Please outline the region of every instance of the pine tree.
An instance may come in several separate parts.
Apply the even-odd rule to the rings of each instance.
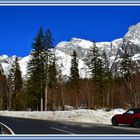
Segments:
[[[106,93],[109,86],[108,83],[109,85],[109,80],[111,77],[111,72],[109,70],[109,64],[107,56],[105,52],[99,53],[98,47],[97,47],[95,42],[93,42],[93,45],[89,51],[86,61],[86,63],[89,68],[89,69],[91,76],[91,80],[92,78],[94,92],[92,97],[94,101],[93,101],[95,106],[97,107],[101,106],[99,107],[104,107],[106,104]]]
[[[103,103],[104,99],[103,100],[104,94],[104,83],[105,85],[104,80],[105,76],[104,78],[105,74],[104,76],[104,67],[102,58],[99,57],[97,60],[97,63],[95,71],[95,75],[96,75],[94,79],[93,79],[95,83],[95,87],[96,85],[95,90],[95,91],[97,95],[97,100],[98,98],[97,102],[97,106],[99,107],[103,107]]]
[[[75,93],[74,94],[75,101],[75,105],[77,108],[80,104],[80,98],[79,87],[80,89],[79,84],[80,76],[79,76],[78,61],[76,51],[74,50],[72,57],[71,63],[70,74],[70,80],[72,88],[73,89]]]
[[[135,67],[136,69],[136,64],[133,63],[131,58],[127,52],[127,47],[125,46],[123,46],[125,50],[123,55],[122,58],[121,67],[120,69],[121,73],[120,71],[121,76],[123,79],[124,83],[129,90],[130,92],[131,99],[131,103],[132,107],[137,107],[136,91],[135,83],[136,85],[135,76],[136,71]]]
[[[73,82],[77,82],[79,79],[79,75],[78,62],[76,51],[74,50],[72,57],[71,64],[71,70],[70,71],[71,75],[70,73],[71,77],[71,81]]]
[[[53,46],[53,42],[51,31],[48,29],[44,35],[42,27],[41,27],[33,44],[33,49],[31,53],[31,57],[30,61],[28,65],[28,72],[29,76],[28,81],[28,92],[29,94],[28,107],[34,110],[47,110],[47,96],[48,88],[47,86],[48,82],[49,70],[48,72],[49,66],[49,62],[50,64],[52,54],[50,53],[52,52],[50,48],[54,47]]]
[[[45,87],[46,82],[44,68],[44,64],[46,60],[45,59],[45,53],[44,39],[43,30],[41,26],[40,28],[36,38],[34,40],[36,41],[33,44],[33,49],[31,53],[31,58],[28,64],[28,76],[29,74],[28,81],[28,92],[29,98],[28,103],[28,107],[33,109],[34,110],[43,110],[43,102]]]
[[[23,85],[22,77],[19,64],[18,62],[18,58],[16,57],[10,71],[10,77],[9,75],[11,83],[10,86],[11,95],[10,98],[11,96],[10,101],[11,99],[10,103],[11,101],[10,105],[10,109],[15,110],[20,110],[19,103],[20,103],[20,99],[18,98],[17,98],[20,93],[22,89],[22,83]]]
[[[49,72],[49,63],[50,65],[52,60],[56,61],[54,59],[54,52],[50,50],[53,48],[53,41],[52,34],[50,29],[47,29],[45,35],[44,34],[44,39],[43,43],[45,48],[45,59],[46,57],[45,66],[45,77],[46,81],[45,92],[44,103],[45,101],[44,106],[44,110],[47,111],[48,109],[47,110],[48,106],[47,108],[48,104],[48,88],[49,78],[50,80],[49,75],[50,75]]]
[[[49,61],[48,70],[48,81],[47,85],[49,89],[50,93],[51,100],[50,101],[51,106],[50,106],[52,110],[56,110],[58,93],[59,92],[58,89],[58,75],[56,67],[56,62],[55,55],[53,56],[51,56],[51,60]]]
[[[59,95],[59,106],[60,106],[62,110],[64,110],[65,102],[64,94],[64,90],[65,82],[63,81],[62,74],[62,70],[60,66],[60,69],[58,71],[58,81]],[[61,65],[62,67],[62,64]]]
[[[8,108],[8,86],[6,77],[3,72],[3,69],[0,69],[0,110],[7,110]]]
[[[100,57],[98,47],[96,46],[96,42],[93,42],[93,46],[91,46],[87,56],[87,59],[85,61],[86,65],[89,67],[89,71],[91,75],[92,80],[97,79],[97,78],[96,75],[97,77],[96,73],[98,73],[98,66],[100,59],[99,61]]]
[[[102,73],[102,63],[98,48],[97,49],[96,42],[93,42],[93,47],[92,45],[88,53],[87,58],[85,62],[88,67],[89,67],[89,72],[90,72],[93,85],[94,93],[92,93],[92,98],[91,96],[92,102],[93,104],[94,102],[94,104],[97,108],[99,105],[100,99],[100,95],[99,91],[100,92],[99,90],[101,89],[100,86],[101,88],[100,77],[103,75],[99,75]],[[94,105],[90,105],[92,106]]]
[[[108,58],[105,51],[103,51],[102,54],[103,67],[102,76],[103,74],[103,79],[101,79],[103,82],[103,93],[104,91],[103,96],[103,107],[108,106],[109,106],[109,102],[110,98],[109,100],[110,95],[111,85],[112,78],[112,74],[109,68],[109,63]]]

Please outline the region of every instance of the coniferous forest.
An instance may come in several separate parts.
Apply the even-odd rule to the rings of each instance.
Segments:
[[[121,58],[119,65],[119,69],[116,65],[116,70],[112,72],[109,65],[109,61],[107,55],[105,51],[99,52],[96,42],[93,42],[93,44],[86,59],[84,61],[87,66],[88,66],[91,78],[87,78],[83,79],[80,76],[78,66],[78,60],[77,55],[75,50],[73,53],[71,61],[70,76],[68,80],[63,79],[61,70],[56,66],[56,62],[55,51],[53,42],[54,38],[53,37],[50,28],[45,31],[40,27],[39,31],[34,39],[30,55],[30,59],[27,68],[27,76],[26,81],[22,76],[17,56],[15,59],[10,70],[8,77],[1,72],[0,73],[0,110],[21,111],[33,111],[66,110],[66,106],[70,106],[75,109],[83,108],[86,109],[93,109],[104,108],[108,109],[117,108],[140,107],[140,73],[137,64],[133,62],[129,53],[126,48]],[[124,40],[122,47],[127,48],[128,43]]]

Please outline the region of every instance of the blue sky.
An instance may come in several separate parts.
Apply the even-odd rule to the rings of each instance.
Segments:
[[[117,38],[122,38],[127,31],[129,26],[140,22],[140,7],[136,6],[137,7],[109,6],[106,7],[102,6],[95,6],[97,7],[92,6],[88,7],[84,6],[78,7],[74,6],[74,7],[69,6],[65,7],[56,6],[42,7],[31,7],[0,7],[0,55],[5,54],[10,56],[15,55],[23,57],[29,54],[32,47],[33,39],[36,35],[40,26],[43,26],[44,30],[50,28],[52,32],[54,40],[54,44],[64,40],[69,41],[73,37],[81,38],[90,40],[101,41],[111,41]]]

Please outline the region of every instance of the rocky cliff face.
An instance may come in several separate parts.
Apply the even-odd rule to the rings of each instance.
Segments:
[[[124,50],[128,50],[127,51],[132,58],[132,60],[137,62],[140,66],[140,23],[137,24],[130,27],[129,26],[128,32],[122,38],[114,40],[111,42],[97,42],[96,44],[100,51],[105,50],[109,59],[110,64],[110,68],[111,68],[113,72],[115,68],[120,66],[118,65],[121,60],[122,55],[124,52]],[[85,64],[83,60],[87,57],[88,52],[93,43],[91,41],[83,39],[77,38],[73,38],[69,41],[63,41],[57,44],[55,48],[57,67],[59,69],[61,69],[63,77],[65,77],[64,79],[68,78],[70,76],[70,72],[71,56],[74,50],[75,50],[78,56],[79,64],[79,71],[80,75],[82,78],[87,77],[89,77],[88,68]],[[2,56],[0,56],[0,67],[1,71],[3,69],[5,74],[8,75],[11,65],[15,56],[14,56],[10,58],[8,56],[4,55]],[[19,62],[21,69],[23,77],[26,77],[27,71],[27,64],[29,60],[30,56],[26,56],[26,57],[20,59]],[[123,43],[126,43],[124,46]]]
[[[0,74],[4,74],[4,71],[2,65],[0,63]]]

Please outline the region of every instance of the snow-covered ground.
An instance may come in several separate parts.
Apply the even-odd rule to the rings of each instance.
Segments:
[[[47,112],[33,111],[29,112],[25,111],[0,111],[0,116],[10,116],[14,117],[29,118],[35,119],[50,120],[63,120],[67,121],[82,122],[96,123],[101,124],[111,124],[111,119],[113,115],[117,114],[121,114],[125,112],[125,110],[121,109],[117,109],[109,111],[106,111],[102,109],[98,110],[94,110],[78,109],[80,110],[64,111],[45,111]]]

